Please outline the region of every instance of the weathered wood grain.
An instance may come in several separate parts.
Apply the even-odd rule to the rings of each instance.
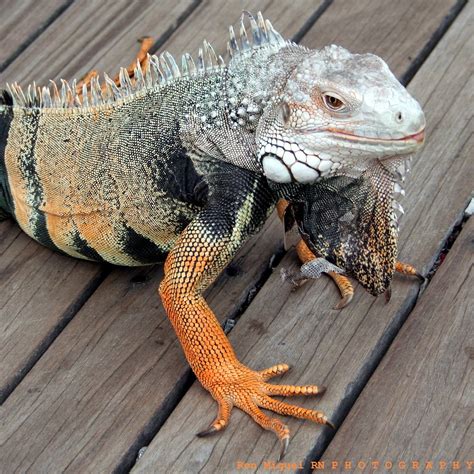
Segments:
[[[427,462],[431,461],[433,472],[443,471],[439,463],[443,461],[448,463],[447,470],[454,473],[453,462],[458,462],[462,473],[474,468],[474,373],[472,336],[474,332],[473,310],[474,219],[470,219],[463,229],[450,252],[382,361],[324,454],[322,461],[329,463],[333,461],[349,460],[355,467],[358,460],[364,460],[369,466],[359,472],[372,472],[368,461],[377,460],[383,466],[386,461],[392,461],[395,467],[400,462],[405,463],[413,472],[412,461],[418,461],[423,471]]]
[[[130,465],[143,442],[148,440],[170,411],[175,400],[186,385],[190,372],[156,294],[162,272],[160,267],[153,270],[116,270],[107,278],[10,397],[0,410],[1,429],[0,458],[11,469],[32,467],[36,470],[110,470],[118,466]],[[240,252],[231,268],[216,282],[208,297],[212,306],[222,318],[232,316],[264,274],[272,256],[280,246],[280,226],[274,220]],[[239,18],[242,4],[236,4],[223,13],[220,1],[206,2],[205,9],[198,12],[197,18],[220,18],[225,12],[227,25]],[[293,8],[285,35],[293,35],[305,21],[312,8],[316,9],[320,4],[304,0],[298,3],[301,9]],[[197,38],[202,38],[202,25],[186,22],[164,47],[172,49],[176,38],[182,39],[181,31],[194,29],[185,48],[196,45]],[[270,17],[282,10],[279,2],[254,2],[247,4],[253,9],[260,8]],[[222,44],[227,34],[227,27],[221,30]],[[146,280],[143,285],[132,284],[138,280]],[[48,420],[47,429],[42,425]]]
[[[382,56],[398,78],[402,77],[421,53],[420,45],[424,45],[430,42],[437,31],[438,26],[443,24],[445,19],[460,8],[462,1],[449,1],[443,0],[408,2],[398,2],[397,8],[393,8],[387,0],[374,2],[370,0],[361,0],[348,2],[344,0],[335,0],[334,4],[325,12],[323,20],[315,24],[313,28],[305,35],[304,44],[312,48],[320,48],[328,44],[336,43],[347,48],[351,51],[360,53],[369,52]],[[352,35],[340,35],[344,31],[353,31],[356,24],[358,30]]]
[[[197,0],[162,0],[158,3],[152,0],[143,0],[138,3],[130,2],[126,0],[106,0],[101,2],[82,0],[77,0],[35,41],[0,75],[0,81],[16,81],[23,85],[35,80],[37,84],[46,84],[51,79],[62,77],[69,80],[80,77],[92,69],[109,72],[114,75],[121,66],[126,66],[135,58],[139,45],[137,40],[145,35],[157,37],[164,34],[170,34],[178,25],[185,15],[190,13],[197,4]]]
[[[0,361],[0,403],[4,400],[47,347],[51,341],[70,319],[100,280],[102,269],[97,265],[73,260],[40,247],[31,239],[24,234],[19,234],[3,251],[0,247]],[[2,229],[7,228],[8,223],[0,226],[0,239]]]
[[[0,222],[0,361],[0,404],[29,369],[98,283],[102,272],[99,266],[66,258],[45,249],[24,235],[10,221]],[[154,2],[142,2],[142,9],[133,13],[134,22],[130,21],[131,12],[128,2],[77,2],[66,11],[0,75],[0,88],[4,79],[25,78],[41,78],[42,74],[67,75],[68,70],[80,70],[89,67],[84,54],[85,44],[93,43],[95,53],[100,55],[104,64],[111,69],[130,60],[136,52],[136,38],[140,36],[140,25],[146,27],[152,24],[156,31],[169,29],[192,4],[192,0],[170,1],[160,3],[163,9],[153,9]],[[117,59],[125,54],[120,50],[125,43],[130,58]],[[120,27],[119,32],[111,27],[111,22]]]
[[[71,0],[54,0],[50,1],[42,0],[25,0],[14,2],[7,0],[0,1],[0,9],[1,13],[0,18],[1,43],[0,56],[0,72],[25,48],[41,34],[41,32],[71,4]]]
[[[359,290],[350,306],[342,312],[330,310],[335,301],[335,292],[330,282],[321,279],[292,294],[275,271],[240,320],[230,336],[240,360],[260,370],[281,361],[293,365],[293,371],[283,379],[283,383],[319,383],[329,387],[322,399],[294,399],[300,405],[325,410],[338,425],[348,411],[416,301],[419,286],[416,282],[400,277],[394,282],[392,300],[387,306],[381,297],[376,300]],[[412,262],[425,272],[429,269],[454,225],[459,219],[470,196],[473,179],[472,165],[469,161],[472,145],[468,141],[472,134],[471,109],[462,105],[472,100],[471,71],[465,67],[470,57],[468,14],[467,9],[458,18],[415,77],[409,88],[421,102],[426,112],[428,123],[428,143],[423,153],[415,159],[412,176],[407,184],[406,215],[401,225],[401,258]],[[255,470],[265,471],[264,461],[276,461],[279,449],[275,436],[263,431],[245,415],[236,411],[226,432],[212,438],[200,439],[194,435],[209,424],[215,415],[215,403],[196,382],[172,413],[135,467],[134,472],[235,472],[238,462],[255,463]],[[329,429],[290,419],[289,423],[293,436],[285,461],[298,463],[319,455],[327,443]],[[294,265],[294,259],[287,255],[279,268]],[[346,31],[340,34],[357,35],[354,31]]]
[[[206,38],[213,46],[218,54],[225,56],[229,25],[233,25],[237,34],[242,10],[247,10],[255,14],[261,10],[265,18],[270,19],[279,32],[284,33],[286,38],[292,38],[299,34],[311,17],[318,13],[322,13],[323,8],[327,2],[323,0],[296,0],[292,2],[283,2],[276,0],[241,0],[237,2],[227,2],[223,10],[223,3],[212,0],[211,4],[216,12],[210,15],[210,6],[208,2],[203,2],[186,21],[177,33],[173,35],[173,41],[169,48],[170,52],[178,55],[188,50],[193,54],[197,54],[198,49],[201,45],[202,38]]]

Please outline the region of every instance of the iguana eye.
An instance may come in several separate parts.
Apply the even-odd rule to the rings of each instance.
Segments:
[[[324,103],[329,110],[333,111],[337,111],[342,109],[345,105],[343,101],[339,98],[331,94],[323,94],[323,99]]]

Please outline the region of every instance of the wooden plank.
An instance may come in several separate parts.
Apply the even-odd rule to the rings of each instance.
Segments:
[[[359,288],[351,305],[341,313],[330,309],[336,300],[334,286],[327,280],[316,281],[294,293],[282,282],[277,270],[264,286],[242,317],[230,336],[240,360],[257,369],[262,369],[277,363],[289,363],[293,368],[291,374],[283,378],[283,383],[319,383],[329,387],[322,399],[296,399],[298,405],[324,410],[338,424],[342,420],[374,369],[416,300],[419,285],[412,280],[399,278],[394,282],[392,300],[387,306],[382,298],[374,299]],[[470,197],[473,173],[469,160],[471,147],[467,140],[472,134],[471,111],[461,104],[469,103],[472,90],[467,83],[472,72],[466,66],[470,56],[468,18],[464,11],[425,63],[410,86],[412,93],[421,100],[428,118],[428,143],[424,151],[415,159],[413,175],[407,183],[406,216],[402,222],[401,245],[401,258],[412,262],[424,272],[429,269]],[[194,436],[212,421],[216,410],[215,404],[199,384],[195,383],[169,417],[135,467],[134,472],[147,472],[157,469],[161,472],[238,472],[238,462],[249,462],[249,470],[265,470],[264,461],[276,461],[279,450],[277,441],[272,434],[264,432],[247,416],[236,410],[226,431],[214,437],[203,439]],[[320,454],[327,442],[330,430],[297,420],[288,420],[293,435],[286,462],[302,463]],[[279,268],[295,265],[294,257],[286,256]],[[385,9],[398,8],[401,2],[390,2]],[[358,36],[356,31],[341,31],[341,35]],[[415,28],[418,22],[411,16]],[[374,19],[373,28],[378,28]]]
[[[348,460],[355,466],[358,460],[377,460],[383,466],[387,461],[402,462],[411,467],[413,461],[418,461],[423,470],[426,462],[433,462],[433,472],[442,471],[440,462],[447,462],[447,471],[454,471],[453,462],[459,463],[460,471],[467,472],[474,467],[473,451],[474,445],[474,381],[472,335],[474,331],[473,307],[474,219],[469,219],[450,252],[382,361],[321,459],[328,465],[333,461]]]
[[[370,0],[360,0],[351,2],[349,8],[346,0],[335,0],[334,4],[327,11],[324,15],[323,21],[316,23],[312,29],[305,35],[304,44],[312,48],[320,48],[328,44],[336,43],[347,48],[351,51],[360,53],[369,52],[382,56],[389,65],[397,77],[402,77],[422,51],[420,46],[430,43],[438,34],[437,29],[439,25],[443,25],[451,15],[456,13],[464,2],[460,1],[450,1],[440,0],[416,2],[402,2],[395,8],[388,8],[389,1],[374,2]],[[357,30],[354,35],[340,34],[344,31],[353,31],[356,24]]]
[[[150,439],[171,409],[180,392],[185,388],[190,372],[155,292],[162,273],[161,267],[154,270],[116,270],[107,278],[10,397],[0,410],[1,423],[0,458],[9,469],[60,470],[110,470],[132,464],[139,447]],[[221,317],[232,316],[236,308],[242,305],[267,269],[270,259],[280,246],[280,225],[274,221],[241,250],[229,272],[224,273],[209,294],[211,304]],[[218,0],[205,3],[195,14],[199,21],[195,27],[192,19],[183,24],[165,46],[174,51],[174,41],[188,33],[190,43],[183,45],[184,49],[196,46],[196,38],[202,38],[202,20],[212,18],[220,19],[225,13],[227,25],[239,19],[242,4],[232,4],[224,13]],[[283,32],[291,37],[303,25],[309,13],[320,5],[308,0],[304,0],[288,13],[294,16],[287,20],[288,30]],[[255,10],[259,8],[272,18],[281,12],[281,2],[249,2],[249,7]],[[220,32],[222,45],[227,34],[227,27]],[[145,280],[144,285],[133,284],[138,280]]]
[[[71,0],[56,0],[50,1],[40,0],[23,0],[20,2],[13,2],[6,0],[0,1],[0,30],[2,33],[2,46],[0,52],[0,72],[19,54],[33,41],[71,4]]]
[[[159,6],[152,0],[143,0],[138,4],[124,0],[95,2],[84,0],[78,0],[9,66],[0,76],[0,81],[16,81],[24,85],[34,80],[39,84],[46,84],[51,79],[62,77],[66,79],[78,78],[92,69],[114,73],[122,66],[126,66],[135,59],[139,45],[137,40],[145,35],[149,35],[158,38],[173,31],[186,15],[190,13],[197,4],[197,0],[162,1]]]
[[[28,371],[58,333],[68,322],[101,279],[101,269],[97,265],[73,260],[40,247],[31,239],[21,232],[4,250],[0,249],[0,329],[0,402],[2,402]],[[4,229],[16,230],[11,223],[0,226],[0,238]],[[3,241],[0,247],[4,247]]]
[[[292,38],[300,33],[310,19],[316,20],[318,14],[323,13],[327,0],[310,1],[306,0],[296,0],[290,3],[273,0],[241,0],[237,2],[228,2],[225,7],[225,11],[219,11],[219,15],[208,16],[210,7],[205,1],[194,11],[192,16],[185,23],[178,33],[173,36],[173,40],[169,47],[170,52],[174,54],[181,54],[186,50],[196,55],[203,37],[213,44],[217,54],[227,55],[226,49],[229,25],[233,25],[237,34],[242,10],[246,10],[255,14],[261,10],[265,18],[270,19],[279,32],[284,34],[286,38]],[[222,8],[222,2],[218,6],[215,0],[211,2],[217,10]],[[198,37],[195,32],[199,32]]]
[[[99,283],[103,270],[97,265],[72,260],[49,251],[38,245],[19,231],[17,226],[5,221],[0,224],[0,328],[0,361],[0,404],[47,347],[51,341],[74,314],[87,296]],[[169,29],[192,4],[192,0],[162,2],[159,9],[153,9],[154,1],[141,2],[141,10],[133,12],[134,23],[130,21],[131,12],[128,1],[114,2],[76,2],[15,61],[1,74],[1,81],[14,78],[32,80],[37,72],[41,81],[50,74],[54,77],[76,71],[87,69],[91,64],[85,53],[91,44],[106,66],[112,69],[118,64],[128,62],[136,53],[136,38],[142,34],[141,28],[153,27],[152,33]],[[120,50],[125,44],[129,58],[118,59],[125,54]]]

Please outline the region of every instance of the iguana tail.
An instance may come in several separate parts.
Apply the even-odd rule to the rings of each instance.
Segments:
[[[12,96],[5,90],[0,89],[0,221],[1,221],[9,217],[13,212],[12,204],[10,196],[6,169],[5,166],[5,153],[10,126],[13,117],[12,102]]]

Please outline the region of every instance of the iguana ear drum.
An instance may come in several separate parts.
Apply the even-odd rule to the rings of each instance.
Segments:
[[[366,171],[358,178],[338,176],[322,179],[313,185],[304,187],[304,202],[292,205],[292,211],[303,239],[316,256],[325,258],[330,262],[345,270],[347,274],[356,278],[367,291],[374,295],[382,294],[389,286],[395,270],[397,251],[397,227],[393,217],[392,196],[395,178],[381,165],[377,164]]]

